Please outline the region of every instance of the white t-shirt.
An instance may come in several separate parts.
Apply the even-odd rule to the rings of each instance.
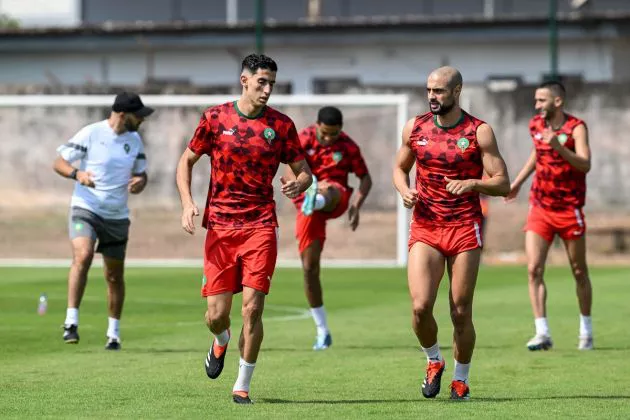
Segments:
[[[76,206],[89,210],[106,219],[125,219],[129,217],[128,203],[128,183],[133,174],[140,174],[146,171],[147,165],[142,140],[139,134],[135,132],[127,132],[117,135],[110,126],[107,119],[84,127],[64,145],[58,147],[57,151],[62,158],[70,163],[80,160],[80,171],[92,171],[95,188],[84,186],[76,182],[70,206]]]

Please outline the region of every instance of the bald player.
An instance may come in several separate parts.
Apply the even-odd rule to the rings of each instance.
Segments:
[[[394,184],[407,208],[413,209],[413,218],[410,228],[408,267],[408,284],[412,302],[412,327],[428,360],[422,389],[423,397],[433,398],[438,395],[445,364],[437,339],[438,328],[433,312],[439,285],[446,268],[450,285],[449,301],[454,332],[454,376],[452,381],[450,399],[465,400],[470,398],[468,376],[476,337],[472,319],[472,306],[483,241],[481,228],[482,214],[479,195],[504,196],[508,194],[510,186],[505,163],[499,151],[492,127],[462,110],[459,101],[462,85],[462,77],[459,71],[451,67],[440,67],[429,75],[426,86],[430,112],[417,116],[406,123],[402,133],[402,144],[397,154],[393,172]],[[416,188],[410,188],[409,174],[416,163]]]

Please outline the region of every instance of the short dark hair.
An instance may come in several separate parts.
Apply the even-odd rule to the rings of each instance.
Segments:
[[[342,113],[337,107],[327,106],[322,108],[318,111],[317,122],[322,123],[329,126],[342,125],[343,123],[343,118]]]
[[[271,58],[262,54],[250,54],[243,59],[241,71],[248,69],[251,73],[255,73],[259,69],[269,70],[277,73],[277,65],[275,61]]]
[[[558,81],[548,81],[541,83],[538,87],[538,89],[549,89],[553,96],[555,97],[559,97],[564,98],[566,94],[566,90],[562,83]]]

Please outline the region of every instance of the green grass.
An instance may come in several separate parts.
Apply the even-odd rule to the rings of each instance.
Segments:
[[[229,396],[237,371],[238,356],[234,343],[228,351],[225,370],[217,381],[209,381],[202,367],[210,337],[203,323],[204,302],[199,298],[200,270],[178,269],[127,269],[127,299],[122,323],[123,351],[115,353],[104,352],[106,324],[105,286],[100,270],[92,270],[81,313],[81,343],[76,346],[62,344],[60,325],[65,317],[66,269],[0,269],[0,418],[35,418],[299,418],[534,418],[539,417],[630,418],[629,358],[630,340],[625,320],[630,319],[628,269],[593,269],[595,352],[577,352],[578,314],[573,282],[567,269],[550,268],[547,275],[550,325],[556,347],[550,352],[530,353],[524,348],[534,329],[528,301],[524,267],[484,267],[480,275],[475,300],[477,343],[471,371],[471,401],[457,404],[447,400],[452,368],[451,329],[448,312],[447,283],[443,282],[436,309],[440,338],[448,364],[441,395],[435,400],[424,400],[419,392],[425,361],[410,327],[410,308],[405,271],[381,269],[351,270],[324,270],[325,298],[334,339],[333,348],[316,354],[310,349],[315,334],[312,320],[302,317],[305,304],[299,270],[277,270],[265,315],[265,338],[250,392],[257,404],[249,407],[234,406]],[[44,317],[36,314],[38,296],[45,291],[49,296],[49,311]],[[238,330],[239,311],[235,304],[233,330]]]

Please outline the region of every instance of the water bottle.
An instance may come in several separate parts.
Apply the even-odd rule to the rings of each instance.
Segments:
[[[38,314],[40,315],[44,315],[46,313],[47,309],[48,302],[47,299],[47,295],[44,293],[42,293],[39,298],[38,310]]]

